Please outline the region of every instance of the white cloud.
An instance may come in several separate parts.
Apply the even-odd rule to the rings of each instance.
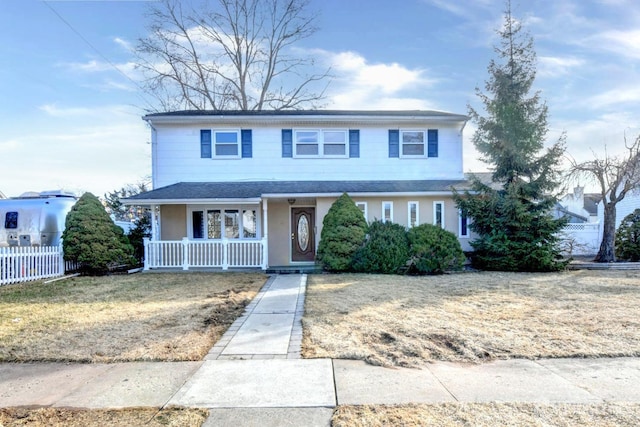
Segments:
[[[567,75],[571,73],[576,69],[585,65],[585,61],[582,59],[574,57],[563,57],[541,56],[538,59],[538,76],[543,77],[549,77],[553,78]]]
[[[595,35],[590,41],[593,45],[628,58],[636,59],[640,59],[640,29],[629,30],[631,31],[612,30],[603,32]]]
[[[613,106],[617,106],[630,103],[637,104],[640,102],[640,87],[632,85],[630,86],[621,86],[588,98],[585,103],[592,108],[598,109]]]
[[[435,104],[424,98],[417,98],[416,94],[425,93],[426,89],[433,86],[437,83],[437,79],[429,77],[427,71],[423,69],[410,69],[398,63],[381,63],[371,64],[361,55],[351,51],[337,53],[320,50],[314,50],[314,54],[322,58],[324,62],[330,66],[335,77],[330,86],[327,94],[330,102],[330,108],[353,109],[433,109]]]
[[[132,51],[133,49],[133,45],[128,41],[124,39],[119,37],[115,37],[113,40],[114,42],[123,48],[127,51]]]

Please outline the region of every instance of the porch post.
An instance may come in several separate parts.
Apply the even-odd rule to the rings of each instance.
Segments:
[[[267,269],[269,264],[268,261],[268,200],[264,198],[262,202],[263,212],[263,225],[264,223],[263,232],[262,242],[263,248],[263,256],[262,269],[265,270]]]
[[[153,204],[152,206],[151,204],[151,238],[156,241],[159,240],[158,232],[157,227],[157,222],[156,211],[157,205]]]
[[[144,248],[143,257],[144,257],[143,264],[143,270],[148,271],[149,269],[149,258],[151,254],[150,255],[149,248],[149,238],[144,236],[143,240],[144,244]]]
[[[182,267],[183,270],[188,270],[189,268],[189,238],[185,236],[182,240],[182,248],[183,252]]]

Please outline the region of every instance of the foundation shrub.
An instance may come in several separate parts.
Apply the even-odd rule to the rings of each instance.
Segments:
[[[407,235],[405,228],[401,225],[389,222],[375,221],[369,225],[369,230],[363,246],[355,253],[353,266],[354,270],[359,272],[392,274],[397,273],[405,267],[409,258],[409,251]]]
[[[428,224],[424,224],[413,228],[408,231],[407,235],[409,243],[409,253],[410,257],[409,272],[413,274],[441,274],[447,271],[461,270],[465,260],[466,259],[458,240],[454,234],[434,225]]]
[[[316,258],[325,270],[336,272],[352,271],[354,254],[363,245],[368,227],[362,211],[358,208],[350,197],[345,193],[334,202],[325,216]]]

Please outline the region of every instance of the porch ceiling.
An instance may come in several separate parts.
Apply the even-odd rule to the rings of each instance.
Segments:
[[[469,188],[469,182],[465,180],[411,180],[409,181],[268,181],[246,182],[181,182],[123,199],[122,203],[130,205],[151,204],[191,203],[216,201],[222,203],[226,202],[257,203],[263,198],[302,197],[316,197],[340,195],[345,192],[353,196],[366,196],[422,195],[451,193],[453,187],[463,191]]]

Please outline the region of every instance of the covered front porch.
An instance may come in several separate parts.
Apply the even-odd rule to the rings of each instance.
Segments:
[[[144,270],[163,269],[191,270],[196,269],[260,269],[267,271],[272,265],[279,269],[290,268],[315,267],[316,236],[316,197],[296,197],[282,193],[247,197],[224,198],[216,197],[207,198],[183,197],[156,199],[146,205],[152,213],[151,236],[144,241]],[[133,204],[133,200],[127,200],[127,204]]]

